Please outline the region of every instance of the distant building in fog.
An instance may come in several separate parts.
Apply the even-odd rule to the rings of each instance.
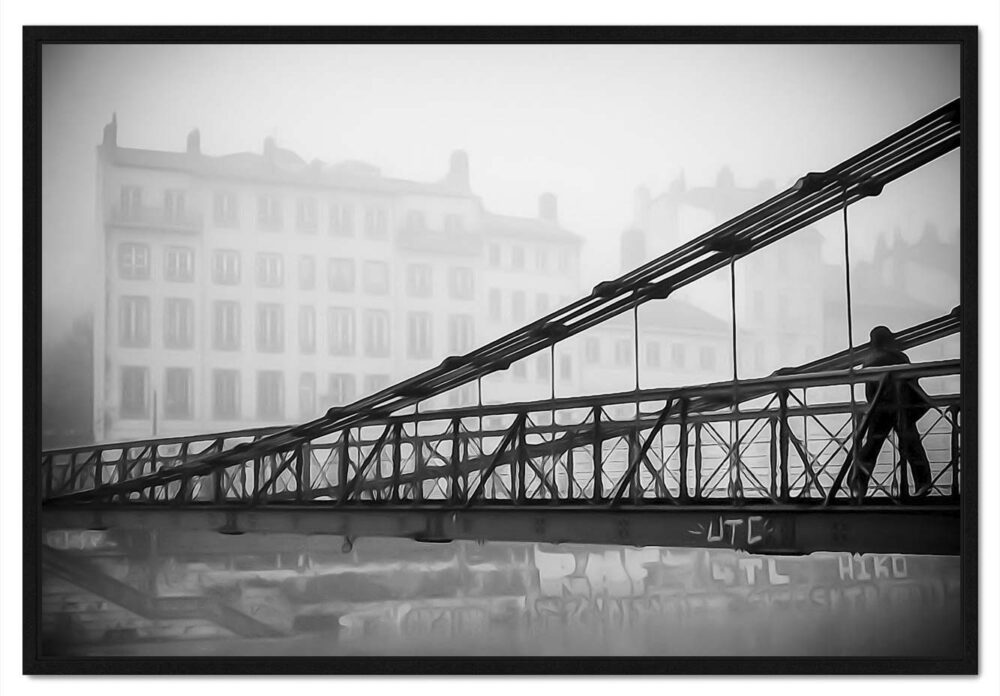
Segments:
[[[520,218],[489,213],[471,189],[468,157],[455,151],[443,180],[425,183],[389,178],[369,164],[308,162],[267,138],[261,154],[204,155],[197,130],[190,133],[183,153],[118,147],[116,120],[111,119],[98,150],[97,220],[106,290],[95,306],[94,385],[95,438],[101,440],[236,429],[304,420],[431,367],[450,354],[462,354],[578,296],[580,237],[559,226],[554,195],[541,196],[538,218]],[[549,367],[529,359],[490,379],[490,400],[514,400],[531,384],[549,384]],[[580,377],[576,356],[566,352],[555,365],[559,381],[574,388]],[[475,403],[478,397],[474,383],[436,400],[435,406]]]
[[[879,236],[872,258],[852,262],[852,320],[856,343],[866,342],[871,327],[885,325],[895,332],[947,313],[960,302],[959,244],[943,241],[933,227],[927,226],[916,241],[905,241],[901,230],[897,228],[888,240],[888,235]],[[827,265],[824,272],[825,296],[824,346],[830,351],[843,349],[846,343],[846,290],[843,269],[841,265]],[[912,355],[913,359],[927,360],[958,356],[959,340],[957,335],[916,350]]]
[[[736,303],[740,378],[764,375],[779,367],[802,363],[821,356],[823,337],[823,285],[816,280],[822,277],[821,238],[813,228],[806,228],[736,263]],[[687,242],[776,194],[774,183],[766,181],[753,188],[737,187],[731,170],[723,168],[712,186],[689,187],[682,173],[663,194],[654,197],[643,187],[637,191],[633,227],[623,235],[622,254],[624,270],[630,270]],[[679,318],[670,324],[673,331],[696,331],[707,355],[710,346],[721,345],[718,358],[684,366],[685,373],[695,370],[693,377],[732,378],[730,274],[720,270],[687,286],[659,303],[688,305],[680,316],[693,317],[696,313],[717,319],[714,323],[702,317],[687,329]],[[697,375],[697,366],[705,367],[703,375]]]

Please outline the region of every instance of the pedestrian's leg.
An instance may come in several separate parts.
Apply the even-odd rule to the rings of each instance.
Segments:
[[[855,456],[854,475],[851,484],[852,492],[858,500],[864,497],[879,454],[889,433],[892,428],[895,417],[893,413],[877,410],[871,416],[867,433],[867,437]]]
[[[913,479],[914,487],[918,494],[925,493],[931,482],[931,472],[926,452],[922,444],[920,434],[915,420],[905,414],[902,420],[902,432],[899,433],[900,447],[901,452],[908,462]]]

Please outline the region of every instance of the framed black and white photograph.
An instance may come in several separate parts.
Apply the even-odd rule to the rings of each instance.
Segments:
[[[32,27],[24,27],[24,363],[25,671],[31,673],[785,673],[970,674],[978,672],[978,44],[976,27]]]

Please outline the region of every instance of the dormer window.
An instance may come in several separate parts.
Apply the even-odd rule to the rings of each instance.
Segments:
[[[140,213],[142,202],[142,191],[140,187],[136,186],[122,186],[121,191],[121,213],[124,218],[129,219],[133,219],[138,217]]]
[[[175,190],[167,190],[164,194],[164,219],[169,222],[178,222],[183,219],[185,206],[185,195],[183,191]]]
[[[329,229],[330,234],[336,236],[353,236],[354,232],[353,227],[353,210],[351,206],[334,204],[330,206]]]
[[[217,192],[214,197],[214,221],[217,226],[230,228],[238,226],[238,218],[237,203],[235,194],[228,192]]]
[[[300,198],[297,202],[297,213],[296,218],[298,231],[306,233],[312,233],[316,231],[317,225],[317,211],[315,198]]]
[[[386,237],[388,232],[388,215],[386,209],[382,207],[368,207],[365,212],[365,232],[367,237],[375,239],[382,239]]]
[[[266,230],[276,231],[281,229],[281,210],[280,203],[275,196],[266,194],[258,195],[257,204],[257,216],[258,228]]]

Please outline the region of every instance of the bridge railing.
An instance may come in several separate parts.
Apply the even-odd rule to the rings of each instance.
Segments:
[[[843,475],[866,424],[863,382],[898,383],[905,379],[952,382],[959,373],[958,360],[906,366],[834,371],[695,386],[397,415],[376,419],[266,456],[256,457],[200,475],[181,476],[160,485],[120,487],[119,482],[141,482],[150,475],[183,466],[206,451],[255,440],[264,431],[244,431],[182,441],[153,441],[49,453],[44,462],[51,501],[86,492],[88,500],[119,504],[267,505],[309,502],[332,505],[527,505],[531,504],[670,505],[751,501],[782,504],[848,501],[850,492]],[[943,500],[959,496],[961,399],[953,392],[932,397],[932,406],[917,425],[931,468],[933,485],[924,500]],[[894,431],[875,465],[866,499],[906,503],[912,490]]]
[[[156,471],[184,464],[192,458],[229,449],[242,443],[251,442],[278,431],[281,427],[265,427],[206,434],[168,437],[62,448],[44,451],[41,462],[43,498],[49,499],[131,479],[144,471]]]

